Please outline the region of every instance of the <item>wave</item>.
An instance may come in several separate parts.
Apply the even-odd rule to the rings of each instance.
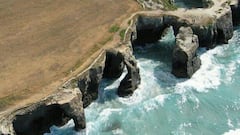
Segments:
[[[239,135],[240,133],[240,129],[237,129],[233,130],[229,130],[229,131],[224,133],[223,135]]]

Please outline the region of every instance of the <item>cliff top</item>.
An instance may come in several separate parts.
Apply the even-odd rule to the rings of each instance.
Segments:
[[[0,113],[10,106],[14,107],[23,106],[29,103],[35,102],[49,95],[59,87],[63,83],[76,73],[76,72],[86,68],[98,54],[98,50],[100,50],[109,43],[115,40],[114,35],[118,33],[121,22],[130,14],[137,11],[140,8],[136,1],[128,0],[90,0],[60,0],[56,1],[42,0],[33,0],[30,2],[26,0],[2,0],[0,6],[0,62]]]

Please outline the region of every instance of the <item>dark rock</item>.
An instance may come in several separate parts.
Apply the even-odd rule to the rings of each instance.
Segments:
[[[112,49],[111,50],[107,50],[106,53],[106,58],[104,72],[103,77],[106,78],[111,79],[115,78],[119,78],[121,75],[124,69],[124,64],[123,59],[124,61],[124,56],[119,51]]]
[[[83,76],[79,78],[78,85],[78,86],[81,91],[83,95],[83,105],[85,109],[88,105],[90,105],[92,101],[96,100],[98,96],[98,91],[100,82],[102,78],[103,71],[103,67],[104,66],[100,65],[96,67],[91,67]]]
[[[137,38],[135,42],[134,40],[134,45],[142,45],[146,43],[150,43],[155,42],[159,40],[161,36],[161,33],[165,28],[162,17],[155,17],[139,16],[136,23]]]
[[[177,36],[176,37],[176,45],[174,48],[173,53],[172,72],[176,77],[183,78],[190,78],[200,67],[201,63],[199,58],[197,57],[196,52],[197,48],[199,47],[198,38],[195,34],[194,36],[192,29],[189,27],[181,27]]]
[[[120,97],[123,97],[132,95],[134,91],[138,88],[138,86],[140,83],[140,79],[139,68],[137,67],[137,63],[134,57],[135,56],[129,55],[131,56],[126,56],[124,62],[127,68],[128,73],[127,74],[121,82],[119,87],[117,93]]]
[[[98,96],[99,85],[101,81],[103,76],[103,72],[105,64],[105,56],[106,55],[102,54],[93,62],[93,64],[89,66],[89,67],[86,71],[79,75],[78,80],[78,87],[80,90],[83,96],[83,105],[85,109],[88,105],[89,105],[95,100],[99,97]]]
[[[172,15],[164,15],[163,18],[163,22],[165,27],[163,28],[165,29],[167,27],[173,26],[173,30],[175,35],[177,34],[180,27],[183,26],[187,26],[190,24],[185,20],[183,20],[176,16]]]
[[[222,12],[224,13],[219,16],[221,17],[218,17],[216,21],[217,33],[218,33],[217,40],[218,43],[228,43],[228,40],[232,38],[233,34],[233,30],[232,13],[230,7],[228,8],[223,9],[227,11]]]
[[[199,46],[201,47],[214,48],[216,46],[217,36],[217,29],[215,24],[210,24],[206,26],[192,25],[191,27],[193,31],[193,33],[197,35],[199,40]]]
[[[209,8],[213,6],[214,4],[212,0],[202,0],[202,6],[205,8]]]
[[[139,16],[136,23],[136,32],[133,32],[132,37],[132,39],[136,39],[132,42],[133,44],[133,46],[140,45],[144,45],[147,43],[152,43],[156,42],[160,39],[161,39],[164,30],[169,27],[172,26],[175,34],[178,33],[179,28],[182,26],[188,26],[189,24],[186,20],[182,20],[178,17],[173,15],[163,15],[161,16]],[[138,34],[135,34],[136,33]]]
[[[59,93],[53,95],[42,101],[24,108],[22,108],[12,112],[11,114],[4,115],[0,120],[0,128],[4,134],[30,135],[41,135],[44,133],[49,132],[49,128],[53,125],[62,126],[68,122],[68,120],[73,119],[75,124],[75,129],[77,130],[84,129],[86,125],[85,124],[85,119],[82,100],[82,96],[79,89],[66,89],[59,91]]]
[[[232,15],[232,17],[233,25],[236,26],[240,24],[240,1],[237,2],[239,3],[235,5],[231,5]]]

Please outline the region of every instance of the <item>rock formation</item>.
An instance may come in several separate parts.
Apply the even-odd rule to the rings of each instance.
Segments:
[[[103,77],[106,78],[110,79],[119,78],[121,75],[124,69],[124,56],[117,50],[115,49],[111,49],[106,51],[106,58],[104,72]]]
[[[126,75],[123,80],[122,80],[118,89],[117,94],[121,97],[129,96],[133,94],[133,92],[137,89],[139,84],[140,84],[140,76],[139,69],[137,65],[137,63],[134,56],[132,54],[129,49],[128,50],[124,50],[124,52],[128,52],[129,53],[124,53],[124,62],[127,68],[128,73]]]
[[[184,78],[188,77],[189,78],[200,68],[201,62],[199,58],[197,57],[196,52],[197,48],[199,47],[198,38],[195,34],[194,36],[192,29],[189,27],[181,27],[176,37],[176,46],[174,47],[173,54],[172,69],[172,73],[177,77]]]
[[[100,54],[100,56],[84,71],[71,79],[57,92],[51,96],[39,102],[23,108],[0,114],[0,134],[38,135],[48,131],[50,126],[55,125],[59,125],[60,126],[66,123],[69,119],[73,119],[75,124],[75,129],[78,130],[85,128],[85,121],[83,108],[87,107],[92,102],[98,98],[98,91],[99,85],[103,77],[111,79],[117,78],[122,74],[124,66],[127,66],[128,73],[121,82],[117,92],[118,95],[122,97],[130,95],[135,91],[140,83],[139,67],[138,69],[137,63],[132,53],[130,42],[134,45],[142,45],[146,43],[150,43],[157,42],[162,36],[164,30],[170,26],[172,26],[176,37],[176,45],[173,51],[173,58],[172,73],[178,77],[191,77],[196,70],[198,70],[201,64],[200,60],[195,53],[198,46],[210,48],[215,47],[215,43],[226,43],[233,36],[233,23],[237,25],[240,21],[239,16],[240,7],[239,4],[234,4],[230,7],[227,1],[207,0],[202,0],[208,9],[192,9],[188,11],[181,9],[174,11],[143,11],[134,15],[131,24],[130,33],[128,30],[123,43],[121,46]],[[152,5],[148,3],[154,2],[151,0],[146,3],[150,6]]]
[[[106,56],[102,55],[95,61],[93,65],[90,66],[88,70],[87,70],[78,76],[80,77],[76,78],[78,79],[78,87],[81,91],[83,96],[83,105],[85,109],[88,105],[89,105],[95,100],[98,98],[98,93],[99,85],[102,79],[105,62],[105,57]]]
[[[162,17],[156,17],[146,16],[139,16],[136,23],[136,32],[135,32],[137,37],[135,41],[134,40],[133,45],[142,45],[146,43],[151,43],[155,42],[160,39],[161,35],[161,33],[165,28]]]
[[[234,26],[235,26],[239,24],[240,24],[240,0],[236,1],[238,2],[232,4],[231,7],[232,13],[232,17],[233,21],[232,19]]]
[[[67,123],[70,118],[74,120],[76,130],[85,129],[85,120],[82,100],[82,96],[79,89],[65,89],[47,98],[40,102],[31,105],[27,107],[16,110],[11,113],[7,114],[3,114],[0,119],[0,131],[4,134],[11,134],[11,135],[15,134],[20,135],[41,135],[44,133],[49,132],[49,127],[53,125],[61,126]]]
[[[222,13],[218,14],[219,17],[217,17],[216,22],[217,32],[218,36],[217,37],[217,42],[220,43],[228,43],[228,40],[232,38],[233,34],[233,30],[232,15],[231,8],[227,5],[221,10],[225,10],[220,12]]]
[[[193,31],[193,33],[197,35],[198,36],[199,44],[200,47],[214,48],[216,46],[217,38],[217,29],[215,24],[213,23],[205,26],[194,25],[196,24],[191,25],[191,27]]]

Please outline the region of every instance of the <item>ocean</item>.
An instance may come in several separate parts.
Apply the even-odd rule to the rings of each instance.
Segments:
[[[204,48],[199,48],[198,53],[202,62],[201,68],[189,79],[177,79],[171,73],[171,53],[175,41],[172,31],[158,43],[149,45],[143,48],[139,47],[134,50],[134,54],[138,62],[138,66],[140,67],[141,83],[139,87],[132,96],[125,98],[117,97],[116,90],[121,80],[126,72],[117,80],[103,80],[100,88],[98,100],[94,102],[85,109],[87,127],[84,131],[76,132],[73,129],[74,125],[72,120],[63,127],[58,127],[54,126],[50,128],[51,132],[45,135],[80,135],[84,134],[91,135],[233,135],[240,134],[240,27],[236,27],[233,38],[226,44],[218,46],[214,49],[208,50]]]

